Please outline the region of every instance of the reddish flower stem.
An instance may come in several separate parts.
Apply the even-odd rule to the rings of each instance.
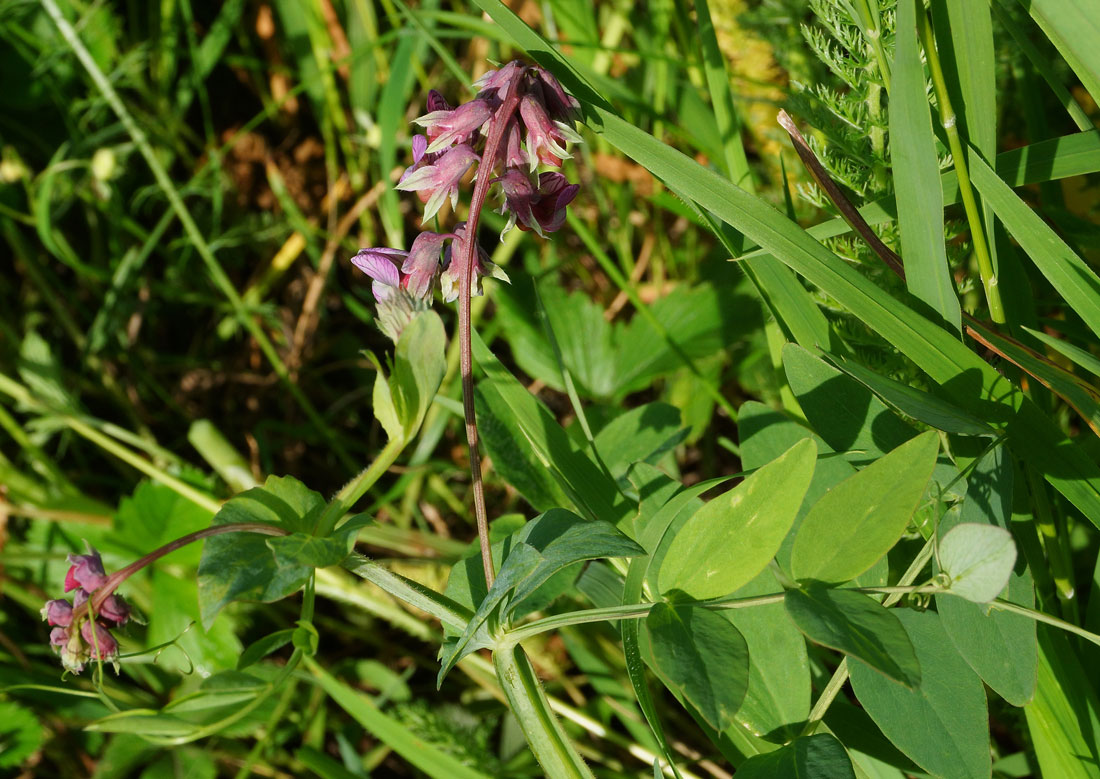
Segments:
[[[209,537],[232,532],[250,532],[275,536],[285,536],[290,534],[288,530],[264,523],[233,523],[223,525],[213,526],[181,537],[153,551],[107,577],[103,585],[95,590],[88,602],[73,610],[72,620],[74,625],[90,608],[97,614],[102,604],[124,580],[156,560],[189,544]]]
[[[512,82],[501,106],[492,119],[471,202],[465,232],[465,257],[459,297],[459,319],[460,363],[465,426],[468,445],[475,514],[481,554],[487,587],[491,587],[495,577],[490,543],[479,450],[479,439],[473,395],[471,313],[471,291],[474,267],[477,260],[478,244],[477,238],[481,212],[492,180],[492,172],[508,122],[518,107],[520,98],[516,83]]]

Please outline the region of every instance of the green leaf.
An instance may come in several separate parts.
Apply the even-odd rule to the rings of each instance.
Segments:
[[[900,0],[897,7],[895,53],[892,70],[894,76],[889,101],[890,148],[906,282],[909,292],[930,306],[953,331],[961,333],[961,310],[948,264],[943,232],[943,202],[935,137],[930,118],[925,72],[921,60],[917,29],[917,0]]]
[[[307,581],[313,570],[311,566],[292,559],[277,560],[267,542],[269,536],[242,532],[215,536],[205,541],[198,573],[199,595],[203,626],[209,629],[217,613],[228,603],[235,600],[275,601],[292,594]],[[228,501],[214,517],[213,525],[248,522],[269,524],[291,532],[310,533],[325,507],[324,498],[291,477],[272,477],[261,487],[249,490]]]
[[[761,467],[777,457],[800,440],[812,437],[817,447],[819,456],[814,475],[790,532],[775,557],[785,572],[790,572],[790,558],[794,540],[803,520],[812,507],[826,492],[857,472],[843,457],[836,456],[827,443],[798,422],[758,402],[748,401],[740,407],[738,415],[738,430],[741,446],[742,466],[747,469]]]
[[[1100,102],[1100,48],[1095,44],[1100,38],[1100,28],[1094,4],[1089,0],[1031,0],[1021,3],[1066,60],[1094,101]]]
[[[830,582],[844,582],[855,578],[868,569],[892,548],[907,527],[930,479],[939,449],[939,440],[936,432],[928,431],[902,445],[826,493],[812,508],[804,520],[795,539],[791,559],[792,574],[798,579],[817,579]]]
[[[605,520],[616,524],[628,518],[632,507],[629,501],[623,496],[614,480],[585,453],[576,449],[569,437],[546,408],[523,387],[493,355],[475,331],[473,335],[474,354],[487,378],[478,387],[497,423],[507,427],[518,450],[528,450],[551,476],[578,511],[591,519]]]
[[[976,338],[1002,355],[1041,382],[1067,402],[1082,418],[1096,434],[1100,437],[1100,392],[1086,381],[1043,357],[1017,341],[999,334],[976,323],[970,327]]]
[[[737,768],[738,779],[800,779],[804,777],[818,779],[856,779],[851,761],[843,745],[833,735],[823,733],[797,739],[777,751],[751,758]]]
[[[1089,352],[1081,348],[1043,332],[1024,327],[1027,332],[1082,368],[1096,376],[1100,376],[1100,360]]]
[[[843,697],[838,697],[830,706],[825,716],[825,724],[830,732],[836,736],[845,747],[860,779],[906,779],[921,770],[887,739],[863,709],[847,702]]]
[[[951,593],[976,603],[987,603],[995,599],[1007,584],[1016,560],[1016,547],[1011,534],[1007,530],[991,525],[972,523],[964,523],[955,526],[941,539],[938,549],[940,568],[950,577],[949,588]]]
[[[851,360],[828,356],[836,367],[868,388],[884,401],[910,417],[945,432],[963,435],[992,436],[997,431],[978,417],[939,397],[886,377],[881,376]]]
[[[911,640],[922,670],[921,680],[911,689],[896,684],[860,662],[849,663],[852,687],[861,704],[886,736],[904,753],[925,770],[934,775],[976,779],[989,777],[991,773],[988,718],[984,689],[980,680],[948,641],[936,614],[899,610],[897,616]]]
[[[916,687],[920,682],[924,668],[918,661],[906,632],[895,611],[886,608],[868,596],[851,590],[828,588],[817,582],[811,582],[802,589],[794,589],[786,591],[784,603],[788,614],[797,626],[810,640],[861,660],[869,666],[909,687]]]
[[[957,650],[987,685],[1013,705],[1024,706],[1035,694],[1037,657],[1036,622],[1026,616],[989,608],[951,595],[936,595],[936,603],[942,626]],[[961,511],[948,513],[940,520],[939,533],[945,533],[958,522],[979,522],[1003,528],[1008,527],[1012,511],[1013,494],[1013,467],[1010,455],[1003,447],[998,447],[976,463],[967,480],[967,489]],[[1011,574],[1005,596],[1010,602],[1029,608],[1034,608],[1034,585],[1030,572],[1025,567],[1021,572]]]
[[[601,521],[587,521],[568,511],[556,508],[529,522],[513,536],[516,541],[534,548],[540,555],[539,564],[528,577],[518,584],[511,596],[504,616],[509,616],[547,580],[557,571],[577,562],[606,558],[628,558],[646,554],[644,549],[609,523]]]
[[[1037,657],[1036,622],[1028,617],[995,609],[990,610],[965,599],[948,595],[937,595],[936,602],[942,625],[956,649],[987,685],[1013,706],[1023,706],[1029,703],[1035,694]],[[1034,608],[1034,584],[1027,570],[1022,574],[1011,574],[1004,599],[1027,608]]]
[[[440,384],[446,369],[446,337],[442,321],[434,311],[426,311],[416,316],[401,334],[396,347],[393,372],[390,382],[394,411],[403,428],[404,439],[409,441],[419,428]]]
[[[731,724],[747,690],[749,666],[748,646],[740,632],[722,616],[704,608],[656,603],[646,619],[646,631],[655,662],[655,670],[662,681],[682,703],[690,702],[709,725],[719,731],[724,730]]]
[[[1092,331],[1100,338],[1100,278],[1039,215],[1026,204],[981,159],[972,159],[971,175],[975,186],[997,213],[1010,233],[1044,276]]]
[[[792,391],[815,431],[836,451],[858,450],[866,453],[862,460],[867,461],[875,459],[914,437],[916,431],[900,419],[862,384],[837,370],[798,345],[788,344],[783,347],[783,366]]]
[[[603,461],[614,477],[621,479],[632,465],[637,462],[654,463],[683,440],[688,431],[681,426],[679,409],[665,403],[653,402],[631,409],[612,420],[595,435],[595,446]]]
[[[1040,625],[1038,629],[1039,656],[1037,681],[1034,699],[1024,710],[1038,762],[1039,775],[1046,777],[1064,777],[1068,779],[1085,779],[1097,776],[1097,767],[1100,762],[1100,701],[1089,679],[1089,675],[1074,651],[1066,635],[1059,630]]]
[[[0,769],[14,769],[36,751],[45,739],[43,729],[33,712],[11,701],[0,701],[0,765]]]
[[[288,536],[278,537],[266,537],[265,542],[272,552],[277,567],[307,566],[313,568],[322,568],[340,564],[348,554],[347,546],[344,540],[339,538],[321,538],[305,533],[295,533]]]
[[[510,549],[490,589],[457,641],[444,649],[439,678],[439,683],[459,660],[482,644],[474,639],[484,632],[487,620],[504,603],[499,619],[506,621],[555,574],[574,563],[607,557],[631,557],[645,554],[643,549],[608,522],[588,521],[564,509],[552,509],[528,523],[512,536]]]
[[[735,717],[736,726],[768,741],[783,743],[797,736],[810,711],[811,680],[805,639],[787,616],[781,602],[754,607],[716,611],[732,623],[745,638],[751,659],[747,693]],[[735,592],[733,597],[742,598],[776,593],[782,590],[773,573],[766,568],[754,580]]]
[[[156,482],[142,481],[131,495],[122,499],[115,517],[115,532],[108,540],[107,548],[123,550],[135,557],[145,554],[178,538],[209,526],[212,514],[169,487]],[[176,565],[191,567],[198,566],[202,548],[198,545],[188,545],[160,559],[157,564],[162,567]]]
[[[404,436],[404,427],[396,412],[390,382],[382,366],[374,355],[368,352],[366,355],[376,367],[376,375],[372,397],[372,409],[375,416],[385,431],[389,440],[402,440]]]
[[[794,520],[813,475],[817,451],[812,440],[806,439],[792,446],[785,454],[757,471],[732,490],[712,500],[697,512],[675,533],[658,573],[659,589],[664,596],[677,591],[687,597],[698,600],[729,595],[756,577],[774,556]],[[736,554],[731,554],[730,544],[736,544]]]
[[[296,628],[288,628],[271,633],[253,642],[241,654],[236,666],[236,670],[240,671],[256,663],[273,652],[291,642]]]
[[[498,388],[483,380],[475,388],[475,406],[479,430],[479,437],[494,465],[494,469],[504,481],[516,489],[529,504],[539,512],[560,506],[573,506],[572,501],[544,460],[523,434],[522,428],[515,423],[515,415],[519,412],[515,403],[510,403]],[[524,406],[540,416],[545,412],[549,424],[552,418],[537,398],[532,397],[529,403],[516,395],[512,400],[520,399]]]

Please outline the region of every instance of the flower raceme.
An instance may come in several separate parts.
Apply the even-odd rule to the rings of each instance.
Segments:
[[[42,616],[52,628],[50,642],[55,651],[59,653],[64,667],[75,674],[79,674],[89,660],[114,661],[118,658],[118,644],[110,630],[127,622],[130,618],[130,609],[120,596],[111,594],[101,601],[95,614],[88,606],[92,594],[109,583],[98,552],[88,546],[88,555],[69,555],[70,567],[65,579],[65,592],[74,592],[72,603],[65,599],[49,600],[41,611]]]
[[[564,91],[553,75],[541,68],[513,61],[477,80],[477,97],[454,108],[434,89],[427,97],[428,112],[414,121],[425,131],[412,140],[413,163],[400,178],[397,189],[414,192],[425,205],[423,221],[433,218],[447,200],[456,208],[460,183],[476,165],[479,191],[496,184],[503,200],[500,212],[509,218],[503,234],[514,226],[544,235],[562,228],[568,204],[575,198],[579,188],[558,171],[535,172],[539,164],[560,169],[563,160],[570,157],[565,144],[582,140],[573,128],[580,105]],[[373,279],[372,291],[378,304],[380,326],[395,342],[406,323],[429,303],[438,280],[445,301],[457,299],[468,257],[474,256],[470,294],[481,295],[480,276],[489,275],[507,281],[507,277],[479,246],[473,253],[466,244],[465,223],[458,224],[450,233],[422,232],[407,251],[388,248],[361,249],[351,262]],[[480,209],[481,201],[475,192],[473,208]]]

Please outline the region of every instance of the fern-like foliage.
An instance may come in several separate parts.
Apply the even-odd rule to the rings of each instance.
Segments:
[[[878,30],[864,28],[854,16],[850,4],[844,0],[809,0],[814,22],[801,24],[803,37],[812,52],[834,78],[810,84],[795,80],[790,100],[793,111],[817,130],[810,138],[811,146],[830,174],[861,200],[873,199],[889,192],[889,154],[886,142],[887,120],[882,63],[893,55],[895,13],[892,2],[882,3]],[[822,195],[814,186],[799,187],[801,196],[818,207],[827,207]]]

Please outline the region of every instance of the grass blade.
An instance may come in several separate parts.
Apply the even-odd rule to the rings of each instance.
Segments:
[[[889,124],[898,216],[908,291],[931,307],[954,331],[961,332],[961,309],[951,276],[944,243],[942,191],[938,179],[938,161],[918,43],[915,0],[901,0],[898,6],[897,40],[893,65],[894,83],[889,106]]]

